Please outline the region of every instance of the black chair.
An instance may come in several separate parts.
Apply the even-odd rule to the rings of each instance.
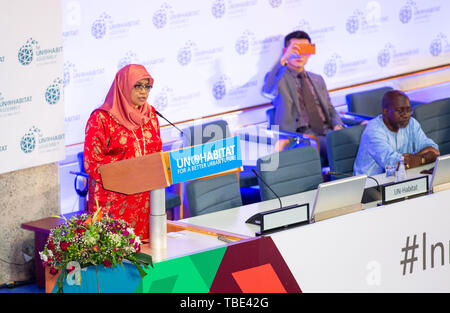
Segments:
[[[366,119],[370,119],[382,113],[382,99],[384,95],[387,91],[393,90],[393,87],[383,87],[359,92],[351,93],[346,95],[346,101],[348,109],[348,114],[355,115]]]
[[[183,130],[184,135],[182,140],[184,146],[190,146],[204,144],[208,142],[222,139],[232,136],[227,121],[223,120],[217,120],[210,122],[206,123],[192,126]],[[257,167],[244,165],[243,170],[239,174],[239,185],[243,188],[247,188],[258,184],[257,178],[253,174],[251,170]]]
[[[422,128],[426,135],[434,141],[439,147],[440,153],[441,155],[450,154],[450,98],[446,98],[423,104],[414,107],[413,117],[420,123]]]
[[[352,93],[346,95],[346,101],[348,109],[347,114],[356,116],[362,118],[367,119],[371,119],[377,116],[382,113],[382,100],[385,93],[394,89],[391,87],[387,86],[379,88]],[[422,102],[411,100],[410,103],[412,108],[423,103]]]
[[[71,171],[70,173],[75,175],[74,184],[74,188],[77,194],[80,198],[80,201],[84,201],[82,206],[80,202],[80,207],[82,207],[84,211],[87,211],[87,202],[88,186],[89,176],[86,172],[84,168],[83,156],[83,152],[79,152],[77,155],[77,159],[79,170],[80,171],[76,172]]]
[[[217,176],[210,178],[199,179],[186,183],[186,194],[191,217],[236,207],[242,206],[242,201],[237,173],[232,173],[225,175]]]
[[[275,194],[269,189],[271,188],[276,192],[279,197],[316,189],[323,180],[319,153],[316,148],[309,146],[303,146],[294,149],[282,151],[257,159],[257,172],[270,187],[270,188],[261,181],[259,182],[261,197],[263,201],[276,198]]]
[[[344,178],[348,175],[353,175],[353,165],[359,148],[361,136],[366,126],[367,125],[356,125],[354,126],[331,132],[327,134],[327,153],[329,162],[330,170],[342,173],[347,175],[330,175],[331,180]]]

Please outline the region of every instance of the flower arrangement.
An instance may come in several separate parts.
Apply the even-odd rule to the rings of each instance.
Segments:
[[[61,274],[58,280],[58,292],[62,292],[63,280],[67,277],[67,283],[81,285],[81,278],[80,269],[92,265],[102,265],[106,267],[116,267],[118,264],[123,266],[123,260],[127,260],[135,264],[142,278],[147,274],[141,266],[148,268],[149,265],[153,266],[151,256],[140,252],[140,248],[141,242],[139,237],[134,234],[134,230],[124,221],[120,219],[113,219],[107,215],[103,215],[99,208],[96,213],[92,216],[85,214],[74,216],[70,220],[65,219],[65,223],[51,230],[46,244],[40,256],[44,266],[50,266],[50,273],[55,275],[61,270]]]

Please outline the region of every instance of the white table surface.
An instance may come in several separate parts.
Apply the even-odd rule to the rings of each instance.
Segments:
[[[256,225],[244,223],[249,218],[254,214],[281,207],[277,198],[234,208],[184,219],[179,221],[194,225],[211,228],[240,235],[251,236],[255,236],[255,233],[260,231],[260,227]],[[317,190],[318,189],[282,197],[281,198],[283,206],[308,203],[310,208],[312,207]],[[433,164],[428,164],[423,166],[407,170],[408,179],[423,175],[419,171],[433,167]],[[394,181],[394,177],[385,177],[385,173],[373,176],[381,184],[389,183]],[[375,187],[377,183],[372,179],[368,178],[366,182],[366,188]],[[363,204],[363,210],[369,209],[377,206],[377,202]]]

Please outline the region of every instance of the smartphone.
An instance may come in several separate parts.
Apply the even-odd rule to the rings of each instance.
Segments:
[[[299,54],[307,54],[312,55],[310,54],[315,54],[315,44],[299,44],[295,45],[296,50],[298,50]]]

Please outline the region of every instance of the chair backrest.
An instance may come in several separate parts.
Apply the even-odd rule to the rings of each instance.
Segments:
[[[420,123],[423,130],[428,137],[438,144],[441,155],[450,154],[450,98],[446,98],[415,106],[413,115],[416,120]]]
[[[77,154],[77,158],[79,166],[80,173],[81,172],[85,172],[83,156],[83,151]]]
[[[330,170],[339,172],[350,175],[353,175],[353,166],[359,148],[361,136],[366,126],[367,125],[356,125],[354,126],[327,133],[327,154],[329,162]],[[347,177],[343,175],[331,175],[331,180]]]
[[[393,90],[393,87],[383,87],[379,88],[365,91],[348,94],[346,96],[346,102],[348,107],[348,111],[354,113],[359,114],[370,117],[374,117],[382,113],[382,99],[384,95],[387,91]]]
[[[232,173],[230,174],[203,179],[199,179],[186,184],[186,195],[191,216],[196,216],[236,207],[242,206],[242,201],[240,191],[238,178],[236,173]]]
[[[257,160],[257,169],[258,173],[262,178],[280,197],[310,190],[316,189],[319,184],[323,182],[323,178],[321,168],[320,157],[317,149],[311,146],[303,146],[294,149],[286,150],[263,157]],[[261,197],[262,201],[276,198],[272,191],[259,179]],[[264,170],[264,168],[273,167],[269,164],[275,165],[278,160],[278,165],[275,170]]]
[[[84,198],[87,196],[88,190],[89,179],[85,170],[84,165],[83,155],[83,151],[77,153],[77,158],[79,169],[78,173],[82,173],[86,175],[82,175],[76,174],[74,181],[74,188],[79,197]],[[80,202],[81,209],[84,210],[86,209],[86,201],[82,201],[84,202]],[[78,177],[82,177],[84,179],[80,180],[79,181]]]
[[[182,130],[187,135],[183,137],[183,142],[184,146],[189,146],[202,144],[206,143],[210,141],[219,140],[225,138],[230,137],[230,130],[227,121],[223,120],[218,120],[210,122],[199,125],[194,125],[190,127]]]

